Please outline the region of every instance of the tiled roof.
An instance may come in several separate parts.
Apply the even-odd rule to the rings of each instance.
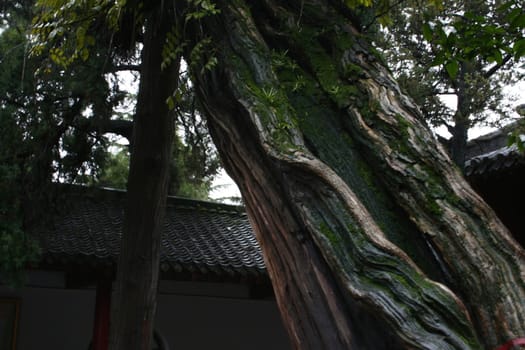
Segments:
[[[169,197],[161,244],[161,270],[178,272],[215,273],[219,275],[244,275],[257,276],[266,274],[261,251],[245,213],[241,207]],[[50,223],[33,230],[32,234],[39,238],[45,260],[49,263],[67,263],[115,264],[118,258],[124,209],[124,192],[104,189],[75,188],[75,190],[66,192]]]
[[[502,129],[469,142],[469,148],[467,153],[470,157],[465,164],[465,174],[467,177],[484,175],[489,175],[496,172],[519,166],[525,165],[525,156],[517,149],[516,145],[507,146],[509,128]],[[521,135],[522,140],[525,141],[525,137]]]
[[[520,153],[515,145],[511,146],[507,146],[496,150],[470,159],[466,162],[465,171],[466,176],[483,175],[507,169],[521,165],[525,165],[525,159],[524,155]]]

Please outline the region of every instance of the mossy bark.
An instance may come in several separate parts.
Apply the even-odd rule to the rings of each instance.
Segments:
[[[319,0],[289,1],[265,0],[258,1],[224,0],[217,2],[221,14],[207,18],[191,29],[196,43],[203,35],[211,35],[217,48],[218,66],[210,71],[195,70],[197,93],[205,109],[209,126],[226,168],[240,188],[251,220],[263,250],[280,310],[294,347],[302,349],[489,349],[512,338],[525,335],[525,276],[524,253],[490,209],[471,189],[422,121],[419,110],[403,95],[369,42],[352,24],[353,14],[338,1]]]

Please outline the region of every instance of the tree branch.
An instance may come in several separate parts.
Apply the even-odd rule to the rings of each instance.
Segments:
[[[132,135],[133,129],[133,125],[132,121],[118,119],[116,120],[97,120],[96,118],[92,118],[78,117],[73,125],[78,128],[84,129],[87,131],[94,131],[102,134],[107,133],[113,133],[124,137],[131,142]]]
[[[128,64],[123,64],[125,65],[120,65],[108,68],[105,72],[106,73],[113,73],[121,71],[135,71],[140,72],[141,68],[141,66],[140,65]]]
[[[484,78],[489,78],[500,68],[508,62],[512,57],[512,55],[508,54],[507,54],[500,63],[498,63],[495,65],[484,74]]]
[[[363,31],[365,32],[370,28],[372,24],[374,24],[376,20],[377,20],[381,17],[387,14],[393,9],[403,3],[406,0],[398,0],[398,1],[392,4],[389,4],[389,6],[379,13],[376,14],[368,24],[364,27]]]

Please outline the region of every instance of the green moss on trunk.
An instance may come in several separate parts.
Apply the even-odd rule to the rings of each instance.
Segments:
[[[457,349],[480,348],[476,336],[496,325],[473,327],[459,297],[465,301],[469,314],[482,317],[490,312],[481,310],[482,294],[494,301],[501,292],[494,290],[471,293],[473,281],[486,281],[475,262],[480,258],[466,249],[462,243],[472,244],[474,248],[485,249],[485,238],[497,224],[482,218],[481,212],[490,215],[475,198],[457,190],[460,179],[447,168],[447,159],[437,149],[430,133],[418,121],[418,111],[402,95],[373,50],[332,2],[319,0],[286,2],[274,0],[251,2],[252,11],[239,0],[233,6],[225,0],[220,2],[222,20],[209,24],[217,34],[221,46],[218,70],[200,78],[201,97],[209,113],[209,122],[232,174],[240,184],[263,246],[269,259],[270,273],[276,283],[276,294],[292,336],[305,336],[307,344],[317,344],[320,340],[305,333],[319,334],[319,326],[330,324],[330,330],[342,337],[347,335],[338,320],[352,320],[355,304],[366,315],[375,314],[382,332],[395,338],[399,348]],[[311,295],[296,290],[298,299],[289,298],[286,286],[296,284],[299,274],[305,291],[323,290],[326,294]],[[492,279],[514,297],[522,292],[507,283],[516,278],[508,274],[503,262],[500,272],[510,280]],[[319,317],[311,316],[307,325],[301,322],[301,310],[317,309]],[[386,348],[385,344],[372,346],[357,334],[355,342],[366,345],[361,348]],[[487,346],[495,345],[502,333],[484,340]],[[348,308],[331,308],[332,302],[345,304]],[[455,222],[451,211],[460,215],[463,221]],[[214,97],[214,90],[227,89],[218,97]],[[241,142],[239,136],[246,133],[251,137]],[[326,295],[342,295],[328,301]],[[508,267],[517,274],[521,267]],[[327,348],[345,348],[342,343]],[[250,21],[238,26],[235,21]],[[311,273],[300,275],[303,268]],[[464,275],[470,270],[474,272],[473,276]],[[323,276],[337,284],[325,282]]]

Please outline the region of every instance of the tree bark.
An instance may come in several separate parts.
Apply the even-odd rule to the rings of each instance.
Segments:
[[[155,316],[159,266],[160,237],[164,216],[168,184],[168,176],[169,160],[174,132],[173,117],[167,106],[166,100],[176,89],[178,69],[178,60],[161,72],[162,52],[166,36],[174,20],[168,6],[149,11],[145,22],[141,77],[139,88],[136,114],[134,118],[132,150],[131,154],[126,207],[118,268],[116,288],[112,312],[110,340],[110,349],[117,350],[150,349]]]
[[[460,116],[460,111],[456,112],[454,125],[455,126],[451,127],[452,135],[451,139],[449,140],[450,150],[450,156],[453,161],[460,170],[464,171],[466,159],[467,146],[468,138],[469,123],[468,119],[466,119]]]
[[[353,14],[338,1],[320,0],[283,1],[273,0],[249,1],[217,0],[221,13],[205,19],[192,31],[195,44],[204,34],[213,36],[219,64],[213,70],[204,72],[195,65],[197,93],[205,109],[209,127],[227,170],[239,186],[251,220],[264,253],[280,310],[294,347],[300,349],[489,349],[525,333],[525,276],[524,253],[492,211],[471,189],[422,121],[419,110],[403,95],[369,42],[352,24]]]
[[[470,117],[472,114],[473,107],[474,102],[471,93],[472,87],[468,86],[467,80],[474,73],[472,67],[475,64],[471,62],[463,62],[460,66],[460,70],[457,78],[454,83],[456,89],[457,101],[457,109],[454,115],[454,124],[450,129],[452,136],[449,141],[450,147],[450,155],[452,160],[459,168],[463,172],[465,167],[468,136],[468,131],[472,125],[471,124]]]

